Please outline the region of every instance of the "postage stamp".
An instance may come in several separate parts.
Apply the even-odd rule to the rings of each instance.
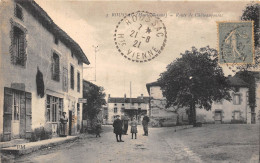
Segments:
[[[217,22],[218,24],[218,35],[219,57],[219,63],[222,64],[254,64],[254,39],[253,22],[251,21],[242,21],[240,22]]]
[[[161,19],[154,14],[144,11],[138,11],[129,14],[119,21],[116,27],[114,35],[114,39],[115,45],[119,53],[130,61],[142,63],[143,62],[147,62],[153,59],[159,55],[165,47],[167,38],[167,33],[165,25]]]

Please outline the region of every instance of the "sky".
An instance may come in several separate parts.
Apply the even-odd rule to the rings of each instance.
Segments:
[[[141,95],[148,96],[146,88],[146,84],[156,81],[161,73],[166,70],[166,66],[177,58],[187,50],[191,50],[191,47],[194,46],[199,49],[208,45],[212,48],[217,49],[217,25],[216,21],[237,21],[239,20],[243,10],[249,2],[244,1],[236,2],[195,2],[187,1],[183,2],[157,1],[123,1],[119,2],[113,1],[98,1],[94,2],[88,1],[48,0],[35,0],[47,13],[53,20],[53,21],[79,44],[91,63],[90,65],[84,65],[84,73],[83,78],[97,85],[104,87],[106,94],[110,94],[113,97],[122,97],[125,95],[130,96],[130,81],[132,90],[132,97],[136,97]],[[167,41],[164,49],[160,55],[154,59],[146,63],[138,63],[129,61],[120,54],[115,46],[113,35],[117,24],[123,18],[122,13],[126,14],[138,11],[138,10],[158,14],[168,15],[160,18],[165,23],[167,34]],[[232,73],[228,68],[223,67],[226,76]],[[198,15],[215,14],[217,17],[202,17]],[[118,16],[113,16],[115,13],[119,13]]]

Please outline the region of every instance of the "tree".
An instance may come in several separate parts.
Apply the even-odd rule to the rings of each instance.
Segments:
[[[225,78],[221,67],[218,64],[217,51],[207,46],[198,50],[193,46],[191,51],[187,51],[183,54],[180,55],[183,57],[177,59],[167,66],[167,70],[160,74],[160,78],[158,80],[162,88],[163,94],[166,98],[166,107],[175,106],[178,108],[189,107],[189,118],[191,123],[196,127],[196,107],[203,108],[210,111],[213,101],[220,101],[223,99],[230,100],[231,98],[229,92],[230,88],[231,89],[226,77]]]
[[[254,21],[254,38],[255,52],[254,61],[255,59],[255,64],[245,64],[237,66],[237,69],[242,71],[247,70],[251,68],[256,68],[259,66],[260,60],[260,49],[259,51],[260,45],[259,46],[260,36],[260,4],[258,3],[251,3],[246,6],[246,7],[243,11],[241,18],[241,20],[246,21]]]
[[[254,31],[255,45],[256,47],[259,46],[259,34],[260,30],[259,32],[260,15],[260,7],[259,3],[251,3],[250,5],[249,3],[243,12],[242,17],[241,15],[241,20],[252,21],[254,21]]]
[[[98,114],[99,114],[100,110],[103,107],[101,106],[106,104],[104,97],[105,98],[104,88],[99,86],[95,85],[92,83],[85,81],[83,83],[83,98],[85,98],[87,99],[87,103],[83,105],[83,116],[89,120],[90,120],[91,124],[92,128],[93,127],[92,123],[94,122],[92,121],[96,119]]]

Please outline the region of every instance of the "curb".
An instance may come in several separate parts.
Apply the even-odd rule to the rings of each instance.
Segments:
[[[12,147],[4,148],[1,149],[1,152],[7,154],[21,155],[28,154],[41,149],[51,147],[65,143],[78,139],[81,136],[68,136],[70,137],[62,138],[56,138],[45,140],[40,141],[36,142],[33,142],[21,144],[16,145]]]

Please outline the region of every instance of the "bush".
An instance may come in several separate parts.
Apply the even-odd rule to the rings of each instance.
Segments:
[[[47,131],[44,127],[38,127],[40,128],[35,128],[33,132],[32,133],[30,140],[31,142],[35,142],[40,140],[51,139],[52,137],[52,133],[51,131]]]

